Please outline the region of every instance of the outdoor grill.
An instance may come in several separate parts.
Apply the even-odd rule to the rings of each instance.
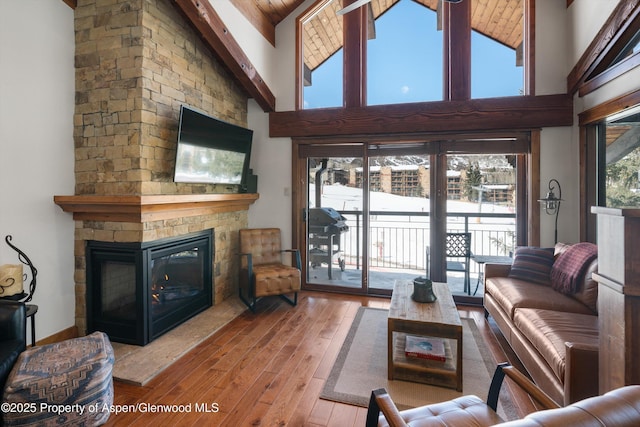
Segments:
[[[311,266],[314,268],[324,263],[328,265],[328,278],[332,280],[332,262],[335,256],[338,256],[338,261],[341,271],[344,271],[345,265],[344,259],[340,257],[341,247],[341,234],[346,232],[350,229],[346,224],[346,218],[332,208],[326,207],[310,208],[308,222],[309,241],[310,247],[309,254]]]

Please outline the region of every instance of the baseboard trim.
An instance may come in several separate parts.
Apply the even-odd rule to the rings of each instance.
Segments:
[[[68,339],[75,338],[79,337],[77,326],[72,326],[48,337],[42,339],[37,341],[36,346],[50,344],[63,341]]]

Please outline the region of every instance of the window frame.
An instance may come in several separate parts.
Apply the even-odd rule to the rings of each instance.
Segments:
[[[460,100],[471,100],[471,1],[456,3],[442,2],[443,36],[443,65],[445,69],[443,77],[443,101]],[[367,107],[367,78],[366,73],[367,55],[367,26],[368,20],[367,7],[361,7],[343,16],[344,51],[343,76],[343,107]],[[523,0],[524,26],[523,32],[524,58],[523,95],[535,95],[535,61],[534,31],[535,25],[535,0]],[[304,110],[304,84],[303,23],[319,11],[332,0],[319,0],[308,9],[296,18],[295,83],[295,110]],[[344,0],[343,7],[352,3],[356,0]],[[456,22],[455,28],[449,23]]]
[[[580,236],[582,241],[596,242],[596,215],[591,213],[591,206],[601,206],[604,182],[599,178],[603,176],[602,161],[598,159],[597,145],[602,138],[601,126],[606,119],[614,114],[623,112],[640,104],[640,89],[613,99],[607,102],[578,114],[580,130],[580,154],[581,206],[580,219],[581,217]]]

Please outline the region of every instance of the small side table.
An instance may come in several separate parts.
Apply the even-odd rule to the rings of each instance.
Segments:
[[[483,255],[472,255],[471,259],[475,262],[480,266],[480,270],[478,274],[476,288],[474,292],[474,297],[477,292],[480,284],[484,277],[484,265],[488,263],[491,264],[512,264],[514,258],[507,256]]]
[[[30,318],[31,326],[31,344],[33,348],[35,345],[36,340],[35,333],[35,316],[38,310],[38,306],[33,304],[25,304],[26,312],[26,318]]]

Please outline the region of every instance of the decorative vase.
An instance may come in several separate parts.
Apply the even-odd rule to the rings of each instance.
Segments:
[[[437,298],[433,291],[433,284],[431,280],[423,277],[419,277],[413,280],[414,290],[412,295],[412,299],[417,302],[428,302],[428,303],[436,301]]]

